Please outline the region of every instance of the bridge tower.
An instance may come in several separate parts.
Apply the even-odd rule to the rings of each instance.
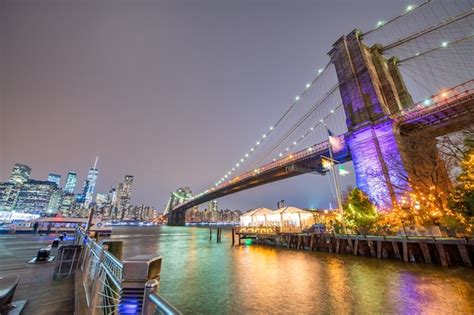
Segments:
[[[414,104],[399,71],[396,58],[387,59],[382,56],[382,49],[378,44],[371,47],[362,44],[361,31],[355,30],[334,43],[333,48],[328,54],[335,67],[339,83],[339,88],[343,103],[349,135],[346,139],[352,158],[355,170],[357,185],[372,197],[379,207],[388,208],[396,204],[402,193],[410,188],[409,183],[416,183],[423,182],[427,187],[434,184],[432,178],[428,178],[423,170],[429,170],[437,169],[435,177],[441,178],[449,182],[445,168],[433,167],[432,163],[437,160],[436,141],[435,137],[420,137],[420,135],[404,135],[400,133],[392,116]],[[416,156],[426,157],[418,160],[415,166],[414,161]],[[422,145],[417,138],[424,138]]]

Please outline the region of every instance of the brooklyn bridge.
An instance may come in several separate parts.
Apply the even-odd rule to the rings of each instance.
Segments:
[[[269,124],[267,130],[257,138],[255,143],[234,162],[211,187],[195,195],[184,191],[173,194],[166,208],[169,225],[184,225],[186,210],[202,203],[247,189],[307,173],[328,173],[323,161],[328,158],[339,164],[353,161],[357,186],[366,192],[376,203],[379,208],[389,208],[400,201],[402,191],[409,189],[410,182],[429,186],[450,185],[446,168],[432,165],[438,161],[436,138],[461,130],[474,123],[474,9],[469,1],[461,5],[448,7],[441,1],[427,1],[416,6],[411,5],[401,14],[387,21],[379,21],[374,29],[366,31],[356,29],[336,40],[328,50],[329,61],[325,67],[317,70],[314,80],[308,83],[276,122]]]

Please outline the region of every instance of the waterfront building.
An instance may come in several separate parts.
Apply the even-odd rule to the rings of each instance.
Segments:
[[[18,211],[33,212],[41,213],[46,211],[52,195],[55,190],[57,190],[57,184],[47,181],[28,180],[27,182],[22,185],[15,205],[14,209]]]
[[[59,187],[61,176],[62,175],[50,173],[48,176],[48,181],[51,182],[55,183],[58,187]]]
[[[93,199],[94,192],[97,179],[98,175],[97,165],[98,159],[98,157],[96,157],[94,165],[89,171],[87,178],[88,184],[88,186],[84,196],[85,200],[84,201],[84,208],[88,208]]]
[[[54,213],[58,212],[59,208],[60,208],[62,199],[63,193],[61,189],[57,189],[52,192],[46,211],[49,213]]]
[[[78,194],[76,199],[77,203],[82,204],[84,204],[86,199],[87,192],[89,189],[89,180],[86,179],[84,182],[82,190],[82,192]]]
[[[109,200],[111,205],[115,205],[116,203],[117,196],[117,192],[115,188],[114,187],[110,187],[112,188],[109,190],[108,197]]]
[[[8,181],[9,183],[18,184],[23,184],[28,181],[29,178],[31,174],[31,169],[28,165],[17,163],[16,163],[13,168],[10,177]]]
[[[110,202],[109,199],[109,195],[107,194],[97,193],[95,198],[97,207],[100,208],[107,206]]]
[[[20,184],[10,183],[11,182],[6,182],[4,183],[0,183],[0,211],[9,211],[13,210],[15,204],[20,190],[21,186]]]
[[[64,213],[71,213],[69,212],[73,209],[75,201],[75,196],[73,193],[69,193],[65,192],[63,196],[61,202],[61,204],[59,210]]]
[[[77,174],[74,172],[69,172],[67,176],[65,185],[64,190],[65,193],[72,194],[74,193],[77,179]]]
[[[130,204],[131,194],[133,182],[133,176],[131,175],[126,175],[123,184],[121,185],[120,198],[120,202],[119,207],[123,209],[124,208],[128,208]]]
[[[218,203],[216,199],[209,201],[208,206],[208,211],[213,212],[218,210]]]

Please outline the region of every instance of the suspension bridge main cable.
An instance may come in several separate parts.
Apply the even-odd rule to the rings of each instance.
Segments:
[[[255,165],[259,165],[263,161],[271,154],[276,151],[276,150],[291,134],[316,111],[334,92],[338,90],[339,84],[337,84],[331,88],[322,99],[318,102],[312,107],[310,109],[303,117],[299,119],[299,121],[294,124],[286,134],[281,137],[279,141],[261,158],[257,161],[252,164]]]
[[[385,22],[381,25],[374,28],[362,34],[362,36],[365,36],[371,33],[382,29],[386,26],[396,21],[401,18],[414,12],[418,9],[422,7],[431,2],[431,0],[426,0],[426,1],[418,5],[410,5],[409,8],[411,8],[406,10],[403,13]]]
[[[447,26],[455,22],[459,21],[468,17],[474,14],[474,8],[464,11],[448,20],[445,20],[440,23],[433,25],[422,30],[418,32],[394,42],[384,46],[381,50],[384,52],[404,44],[425,35],[442,28]]]

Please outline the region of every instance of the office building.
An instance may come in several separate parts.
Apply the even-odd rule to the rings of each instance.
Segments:
[[[51,182],[55,183],[58,187],[59,187],[61,176],[62,175],[54,174],[50,173],[48,176],[48,181]]]
[[[71,193],[65,193],[62,198],[61,204],[59,210],[64,213],[69,213],[72,209],[74,205],[75,201],[75,195]]]
[[[56,213],[59,209],[60,208],[62,199],[63,193],[61,189],[57,189],[52,192],[46,211],[48,213]]]
[[[27,182],[23,184],[20,190],[14,209],[18,211],[23,211],[39,213],[46,212],[49,203],[52,195],[55,190],[57,190],[57,184],[47,181],[28,180]]]
[[[4,183],[0,183],[0,211],[9,211],[13,210],[15,204],[21,187],[21,185],[8,182]]]
[[[28,166],[24,164],[16,163],[13,168],[9,179],[8,182],[14,184],[23,184],[28,181],[29,178],[31,174],[31,168]]]
[[[84,208],[88,208],[93,199],[94,192],[97,179],[98,175],[97,165],[98,159],[98,157],[96,157],[95,162],[93,168],[90,169],[87,177],[88,185],[85,195]]]
[[[124,208],[128,208],[130,205],[131,194],[132,190],[133,180],[133,176],[131,175],[126,175],[123,183],[121,186],[119,207],[122,209]]]
[[[77,179],[77,174],[74,172],[69,172],[67,176],[65,185],[64,190],[64,192],[69,194],[73,194],[75,190]]]

